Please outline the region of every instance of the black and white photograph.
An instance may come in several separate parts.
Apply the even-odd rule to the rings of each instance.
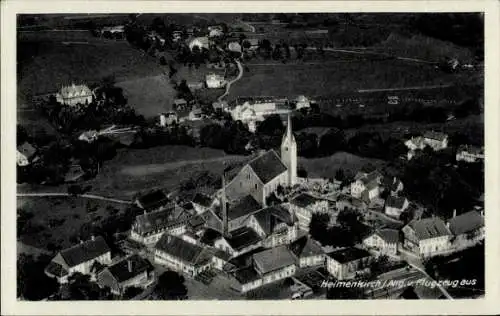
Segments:
[[[485,283],[485,211],[485,191],[485,12],[339,12],[199,13],[129,12],[20,13],[16,15],[16,136],[16,186],[16,258],[16,301],[90,301],[425,300],[484,299],[487,294]]]

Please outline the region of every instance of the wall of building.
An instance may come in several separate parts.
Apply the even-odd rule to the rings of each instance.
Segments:
[[[247,165],[245,165],[236,176],[226,187],[226,193],[228,197],[234,199],[238,199],[250,194],[252,196],[259,202],[261,203],[263,194],[262,192],[263,188],[263,184],[250,167]]]
[[[364,270],[370,262],[371,258],[369,257],[360,259],[346,263],[342,264],[327,256],[327,271],[332,275],[339,280],[349,279],[354,277],[357,271]]]
[[[323,254],[318,254],[320,255],[309,256],[300,258],[299,262],[299,266],[302,268],[306,267],[317,266],[325,264],[325,255]]]

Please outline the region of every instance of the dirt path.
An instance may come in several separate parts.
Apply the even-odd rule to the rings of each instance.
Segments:
[[[67,197],[74,196],[68,193],[58,193],[42,192],[40,193],[17,193],[17,197]],[[91,199],[117,203],[124,204],[133,204],[133,202],[113,198],[105,197],[97,195],[89,194],[81,194],[83,195],[78,195],[76,196]]]
[[[206,163],[219,162],[223,162],[233,158],[235,158],[231,156],[223,156],[217,157],[204,159],[186,160],[161,164],[155,164],[141,165],[126,167],[121,170],[121,173],[132,176],[144,176],[156,173],[161,173],[170,170],[172,170],[187,166],[194,164]]]
[[[221,102],[222,99],[229,94],[230,88],[232,84],[238,81],[242,78],[243,74],[243,68],[241,64],[238,60],[235,60],[239,70],[238,76],[234,79],[226,84],[226,90],[224,94],[218,97],[218,101]]]

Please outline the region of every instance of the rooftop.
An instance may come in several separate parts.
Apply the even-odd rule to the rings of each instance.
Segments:
[[[233,205],[228,208],[228,219],[231,220],[236,219],[240,217],[248,215],[260,209],[261,207],[259,203],[250,195],[247,195],[239,200]]]
[[[261,277],[260,276],[253,266],[251,266],[236,270],[233,274],[237,281],[241,284],[246,284],[253,281],[257,280]]]
[[[156,209],[157,208],[165,205],[170,202],[170,201],[163,191],[159,190],[155,190],[143,195],[136,199],[139,202],[143,209],[148,210]]]
[[[375,233],[385,241],[385,242],[390,243],[397,243],[399,240],[399,231],[394,229],[389,229],[385,228],[387,229],[381,229]]]
[[[441,141],[445,140],[448,136],[446,134],[439,132],[431,131],[429,131],[424,133],[424,138],[429,139],[431,139]]]
[[[439,218],[435,217],[432,217],[423,219],[411,221],[408,225],[413,228],[419,240],[423,240],[433,238],[449,235],[451,234],[444,221]]]
[[[285,267],[296,263],[292,254],[286,246],[279,246],[273,248],[262,251],[253,255],[253,259],[256,266],[257,266],[261,273],[265,274]]]
[[[196,265],[200,265],[206,263],[210,258],[205,249],[198,245],[193,244],[178,237],[167,234],[163,234],[162,236],[155,246],[155,249],[162,251],[189,264]]]
[[[473,231],[482,227],[484,227],[484,218],[476,211],[470,211],[457,216],[449,220],[449,226],[450,230],[454,235],[458,235]]]
[[[142,214],[137,216],[134,224],[134,229],[137,233],[142,234],[147,234],[154,231],[160,230],[168,226],[173,221],[172,216],[175,207],[171,207],[161,211],[151,212],[146,214]]]
[[[287,170],[286,166],[283,163],[274,150],[270,150],[265,153],[249,162],[249,165],[255,173],[260,180],[265,184],[273,179]]]
[[[30,158],[35,154],[36,150],[32,145],[27,142],[24,142],[23,144],[17,147],[17,151],[19,152],[29,159]]]
[[[319,244],[310,238],[306,237],[308,236],[303,236],[291,244],[290,243],[289,249],[298,257],[305,257],[317,255],[324,254],[324,252]]]
[[[124,282],[146,271],[150,271],[155,270],[151,264],[148,260],[143,258],[136,254],[131,256],[112,265],[107,268],[113,277],[120,283]],[[129,271],[129,263],[131,269]]]
[[[280,223],[284,223],[289,226],[293,225],[295,221],[295,217],[288,210],[283,207],[279,205],[275,205],[260,210],[254,214],[255,218],[263,230],[266,235],[268,235],[272,233],[275,225]]]
[[[407,199],[404,197],[389,196],[386,201],[386,207],[396,208],[398,209],[402,209]]]
[[[193,199],[193,201],[192,202],[205,207],[210,207],[212,203],[212,199],[208,196],[200,193],[197,193]]]
[[[81,243],[69,248],[63,250],[62,249],[60,253],[66,263],[69,267],[73,267],[90,260],[100,256],[110,251],[110,249],[103,237],[99,236],[92,239]]]
[[[225,238],[227,242],[233,249],[237,251],[261,241],[261,237],[251,228],[245,226],[231,232],[230,231],[230,236]]]
[[[342,264],[358,260],[364,258],[369,257],[372,255],[367,251],[362,249],[351,247],[352,248],[347,248],[339,250],[338,250],[328,253],[328,256],[338,262]]]

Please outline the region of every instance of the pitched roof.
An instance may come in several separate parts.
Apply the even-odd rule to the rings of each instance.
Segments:
[[[386,242],[389,243],[397,243],[399,239],[399,233],[397,230],[393,229],[381,229],[378,231],[374,233],[376,234]]]
[[[265,184],[273,179],[287,170],[287,167],[283,163],[274,150],[270,150],[262,155],[254,159],[248,163],[259,179]]]
[[[476,211],[470,211],[457,216],[449,220],[449,226],[451,231],[454,235],[458,235],[473,231],[484,226],[484,218]]]
[[[431,139],[435,140],[442,141],[448,137],[446,134],[439,132],[432,131],[428,131],[424,133],[424,137],[427,139]]]
[[[36,153],[36,149],[30,144],[28,142],[24,142],[23,144],[18,146],[17,149],[17,151],[24,155],[25,157],[29,159],[30,158]]]
[[[52,261],[47,265],[46,269],[45,267],[45,272],[55,277],[62,277],[69,274],[68,273],[68,272],[63,266],[56,262]]]
[[[236,203],[228,208],[228,216],[229,220],[237,219],[238,218],[243,216],[248,215],[260,209],[261,207],[259,203],[250,195],[246,195],[246,196],[237,201]]]
[[[231,232],[229,237],[224,238],[227,242],[233,249],[237,251],[242,249],[248,246],[256,243],[262,240],[261,237],[251,228],[245,226]]]
[[[175,207],[171,207],[161,211],[152,212],[136,216],[136,219],[134,225],[134,229],[137,233],[142,234],[147,234],[154,231],[160,230],[168,226],[173,223],[172,214]]]
[[[210,259],[207,255],[209,254],[203,254],[204,250],[201,246],[193,244],[178,237],[167,234],[163,234],[162,236],[155,246],[155,249],[162,251],[172,256],[190,264],[195,265],[199,265],[207,262]]]
[[[272,234],[275,224],[284,223],[291,227],[295,221],[293,214],[283,207],[279,205],[275,205],[260,210],[253,215],[266,235]]]
[[[418,239],[422,240],[444,236],[452,234],[451,233],[443,221],[439,218],[435,217],[430,218],[423,218],[425,219],[411,221],[408,225],[414,230]]]
[[[138,201],[144,209],[149,210],[157,208],[163,205],[166,205],[170,200],[165,194],[163,191],[159,190],[155,190],[141,196],[137,199]]]
[[[146,271],[151,271],[155,269],[148,260],[141,258],[139,255],[135,254],[131,256],[112,265],[107,268],[113,277],[120,283],[124,282]],[[131,270],[129,270],[129,261],[130,265]]]
[[[313,204],[319,201],[321,201],[321,199],[316,198],[306,193],[302,193],[297,196],[293,198],[290,202],[290,203],[298,206],[303,208]]]
[[[210,207],[212,203],[212,199],[208,196],[200,193],[197,193],[193,199],[193,201],[192,202],[205,207]]]
[[[260,276],[253,266],[251,266],[236,270],[233,274],[233,275],[240,284],[246,284],[253,281],[257,280],[261,277]]]
[[[207,245],[212,246],[214,245],[215,240],[216,240],[222,236],[221,233],[211,228],[207,228],[203,233],[201,237],[200,238],[200,242]]]
[[[295,262],[294,258],[291,253],[286,246],[283,245],[262,251],[253,255],[253,259],[255,263],[263,274],[294,264]]]
[[[386,207],[396,208],[398,209],[402,209],[407,199],[404,197],[389,196],[386,201]]]
[[[301,257],[305,257],[317,255],[324,254],[324,252],[319,244],[310,238],[306,237],[308,236],[304,236],[290,244],[289,249],[296,255],[300,258]]]
[[[351,248],[347,248],[339,250],[334,251],[329,253],[328,254],[329,257],[342,264],[350,262],[367,257],[370,257],[371,255],[367,250],[352,247]]]
[[[110,249],[103,237],[99,236],[98,237],[76,245],[70,248],[64,249],[60,253],[66,263],[69,267],[73,267],[90,260],[100,256],[110,251]]]

